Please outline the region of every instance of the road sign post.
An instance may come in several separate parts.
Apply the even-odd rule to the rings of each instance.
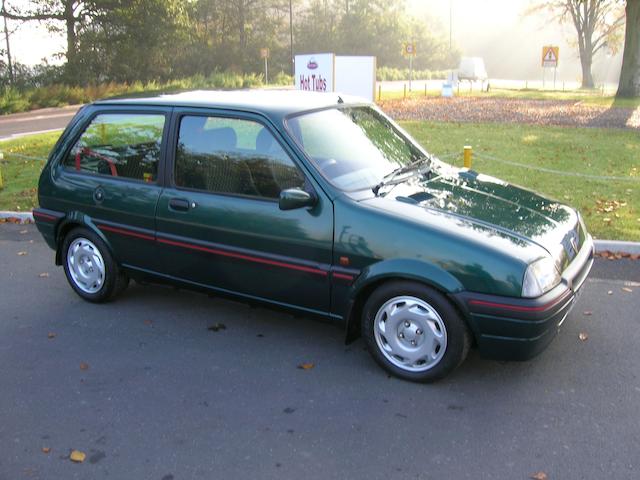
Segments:
[[[265,73],[265,84],[268,84],[268,59],[270,55],[270,51],[269,48],[261,48],[260,51],[260,57],[264,59]]]
[[[416,48],[414,42],[405,42],[403,45],[403,55],[409,57],[409,68],[410,72],[409,81],[409,90],[411,93],[412,87],[413,65],[413,58],[416,54]]]
[[[410,56],[409,59],[410,65],[409,70],[410,68],[409,86],[409,90],[411,93],[412,89],[412,64],[413,56]]]

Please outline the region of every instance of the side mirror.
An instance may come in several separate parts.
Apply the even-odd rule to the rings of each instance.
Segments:
[[[279,208],[282,210],[290,210],[307,207],[311,207],[315,205],[317,200],[315,196],[305,191],[298,188],[292,188],[281,191],[279,198]]]

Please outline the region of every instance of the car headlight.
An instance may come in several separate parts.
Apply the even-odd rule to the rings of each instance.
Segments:
[[[539,297],[553,288],[560,283],[561,277],[559,272],[556,266],[556,262],[550,257],[544,257],[530,264],[527,269],[524,276],[522,292],[522,297],[531,298]]]

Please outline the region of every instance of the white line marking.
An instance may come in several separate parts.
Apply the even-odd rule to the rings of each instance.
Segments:
[[[0,142],[10,140],[27,136],[45,133],[60,131],[60,132],[64,129],[62,128],[56,128],[52,129],[44,130],[30,132],[20,133],[11,134],[11,135],[4,137],[0,137]]]

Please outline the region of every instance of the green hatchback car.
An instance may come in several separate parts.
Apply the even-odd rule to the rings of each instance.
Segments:
[[[562,204],[472,170],[455,168],[434,158],[374,105],[339,95],[292,91],[200,92],[146,98],[98,101],[81,109],[56,143],[39,181],[39,207],[33,211],[36,224],[76,293],[92,303],[110,300],[127,286],[129,279],[161,282],[269,304],[343,323],[348,342],[361,335],[375,361],[395,376],[414,381],[431,381],[444,377],[463,361],[472,345],[487,357],[503,359],[528,359],[546,348],[569,313],[593,263],[593,243],[578,212]]]

